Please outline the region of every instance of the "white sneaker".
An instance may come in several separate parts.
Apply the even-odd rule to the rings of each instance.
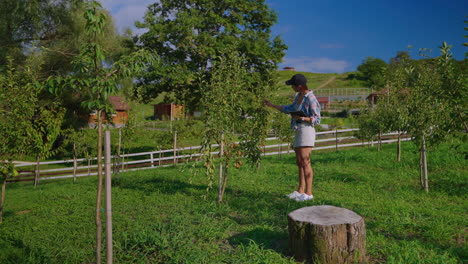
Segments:
[[[291,199],[295,199],[297,196],[301,195],[299,192],[295,191],[290,194],[289,194],[285,196]]]
[[[304,201],[311,200],[313,199],[313,195],[308,195],[304,193],[303,193],[301,194],[300,194],[294,198],[295,201],[300,202]]]

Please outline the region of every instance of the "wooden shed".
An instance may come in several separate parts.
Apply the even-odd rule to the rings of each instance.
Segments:
[[[389,91],[387,90],[389,89],[383,89],[376,92],[374,92],[367,96],[367,98],[366,98],[369,103],[369,104],[373,106],[376,105],[380,97],[381,98],[387,96]]]
[[[108,99],[109,101],[112,105],[115,111],[112,115],[112,120],[110,126],[115,127],[124,127],[128,121],[128,110],[130,109],[127,103],[119,96],[109,96]],[[94,111],[89,115],[89,119],[88,123],[90,127],[94,128],[98,122],[97,117],[97,113],[98,112]],[[102,119],[104,124],[105,124],[109,123],[106,117],[105,113],[102,113]]]
[[[317,97],[319,96],[316,97],[319,103],[322,110],[325,110],[329,108],[330,106],[330,97],[326,96],[327,97]]]
[[[171,103],[169,104],[165,103],[167,104],[158,104],[154,105],[154,115],[155,119],[157,119],[164,120],[162,119],[171,120],[180,119],[184,117],[184,106]]]

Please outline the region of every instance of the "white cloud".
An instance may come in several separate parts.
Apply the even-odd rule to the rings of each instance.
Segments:
[[[289,58],[285,57],[281,65],[286,66],[294,67],[296,71],[312,72],[323,73],[341,73],[345,72],[350,65],[349,63],[343,60],[335,60],[327,58],[321,57],[323,58],[302,57],[294,58]]]
[[[153,0],[135,0],[131,1],[125,0],[101,0],[103,7],[110,11],[112,15],[115,22],[117,28],[119,32],[123,32],[126,28],[130,28],[135,31],[135,27],[134,25],[135,21],[143,21],[143,17],[149,5],[159,1]]]

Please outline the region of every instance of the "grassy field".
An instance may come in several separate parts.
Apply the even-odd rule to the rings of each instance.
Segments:
[[[215,188],[207,192],[207,180],[203,173],[192,174],[190,167],[165,168],[125,173],[113,183],[114,263],[293,263],[288,247],[287,214],[298,208],[315,205],[334,205],[352,210],[364,217],[367,225],[367,249],[370,263],[466,263],[468,249],[465,242],[467,218],[467,160],[462,148],[446,144],[429,153],[430,194],[420,190],[418,175],[418,155],[411,143],[405,143],[402,163],[395,162],[395,145],[386,145],[380,153],[374,148],[357,148],[334,152],[314,152],[311,159],[315,170],[314,200],[299,204],[284,197],[296,187],[296,170],[292,154],[279,159],[275,156],[266,157],[258,171],[246,166],[238,170],[232,170],[224,203],[217,205]],[[7,188],[4,221],[0,226],[0,263],[93,263],[95,195],[96,182],[95,178],[80,178],[75,185],[71,180],[43,182],[37,188],[21,183],[10,184]],[[454,142],[453,145],[467,147],[467,143]]]

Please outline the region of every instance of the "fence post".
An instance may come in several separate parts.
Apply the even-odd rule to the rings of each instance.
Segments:
[[[105,263],[112,264],[113,262],[113,250],[112,227],[112,202],[111,187],[112,189],[111,182],[111,138],[110,131],[106,130],[105,133],[105,186],[106,202],[105,200],[106,208],[106,238],[107,246],[106,248],[107,252],[106,256],[107,262]]]
[[[338,131],[339,130],[335,129],[335,136],[336,142],[335,147],[335,151],[338,151]]]
[[[151,167],[154,167],[154,161],[153,152],[151,152],[150,154],[150,158],[151,162],[150,160],[151,164]]]
[[[159,147],[159,168],[161,166],[162,152],[162,147]]]

